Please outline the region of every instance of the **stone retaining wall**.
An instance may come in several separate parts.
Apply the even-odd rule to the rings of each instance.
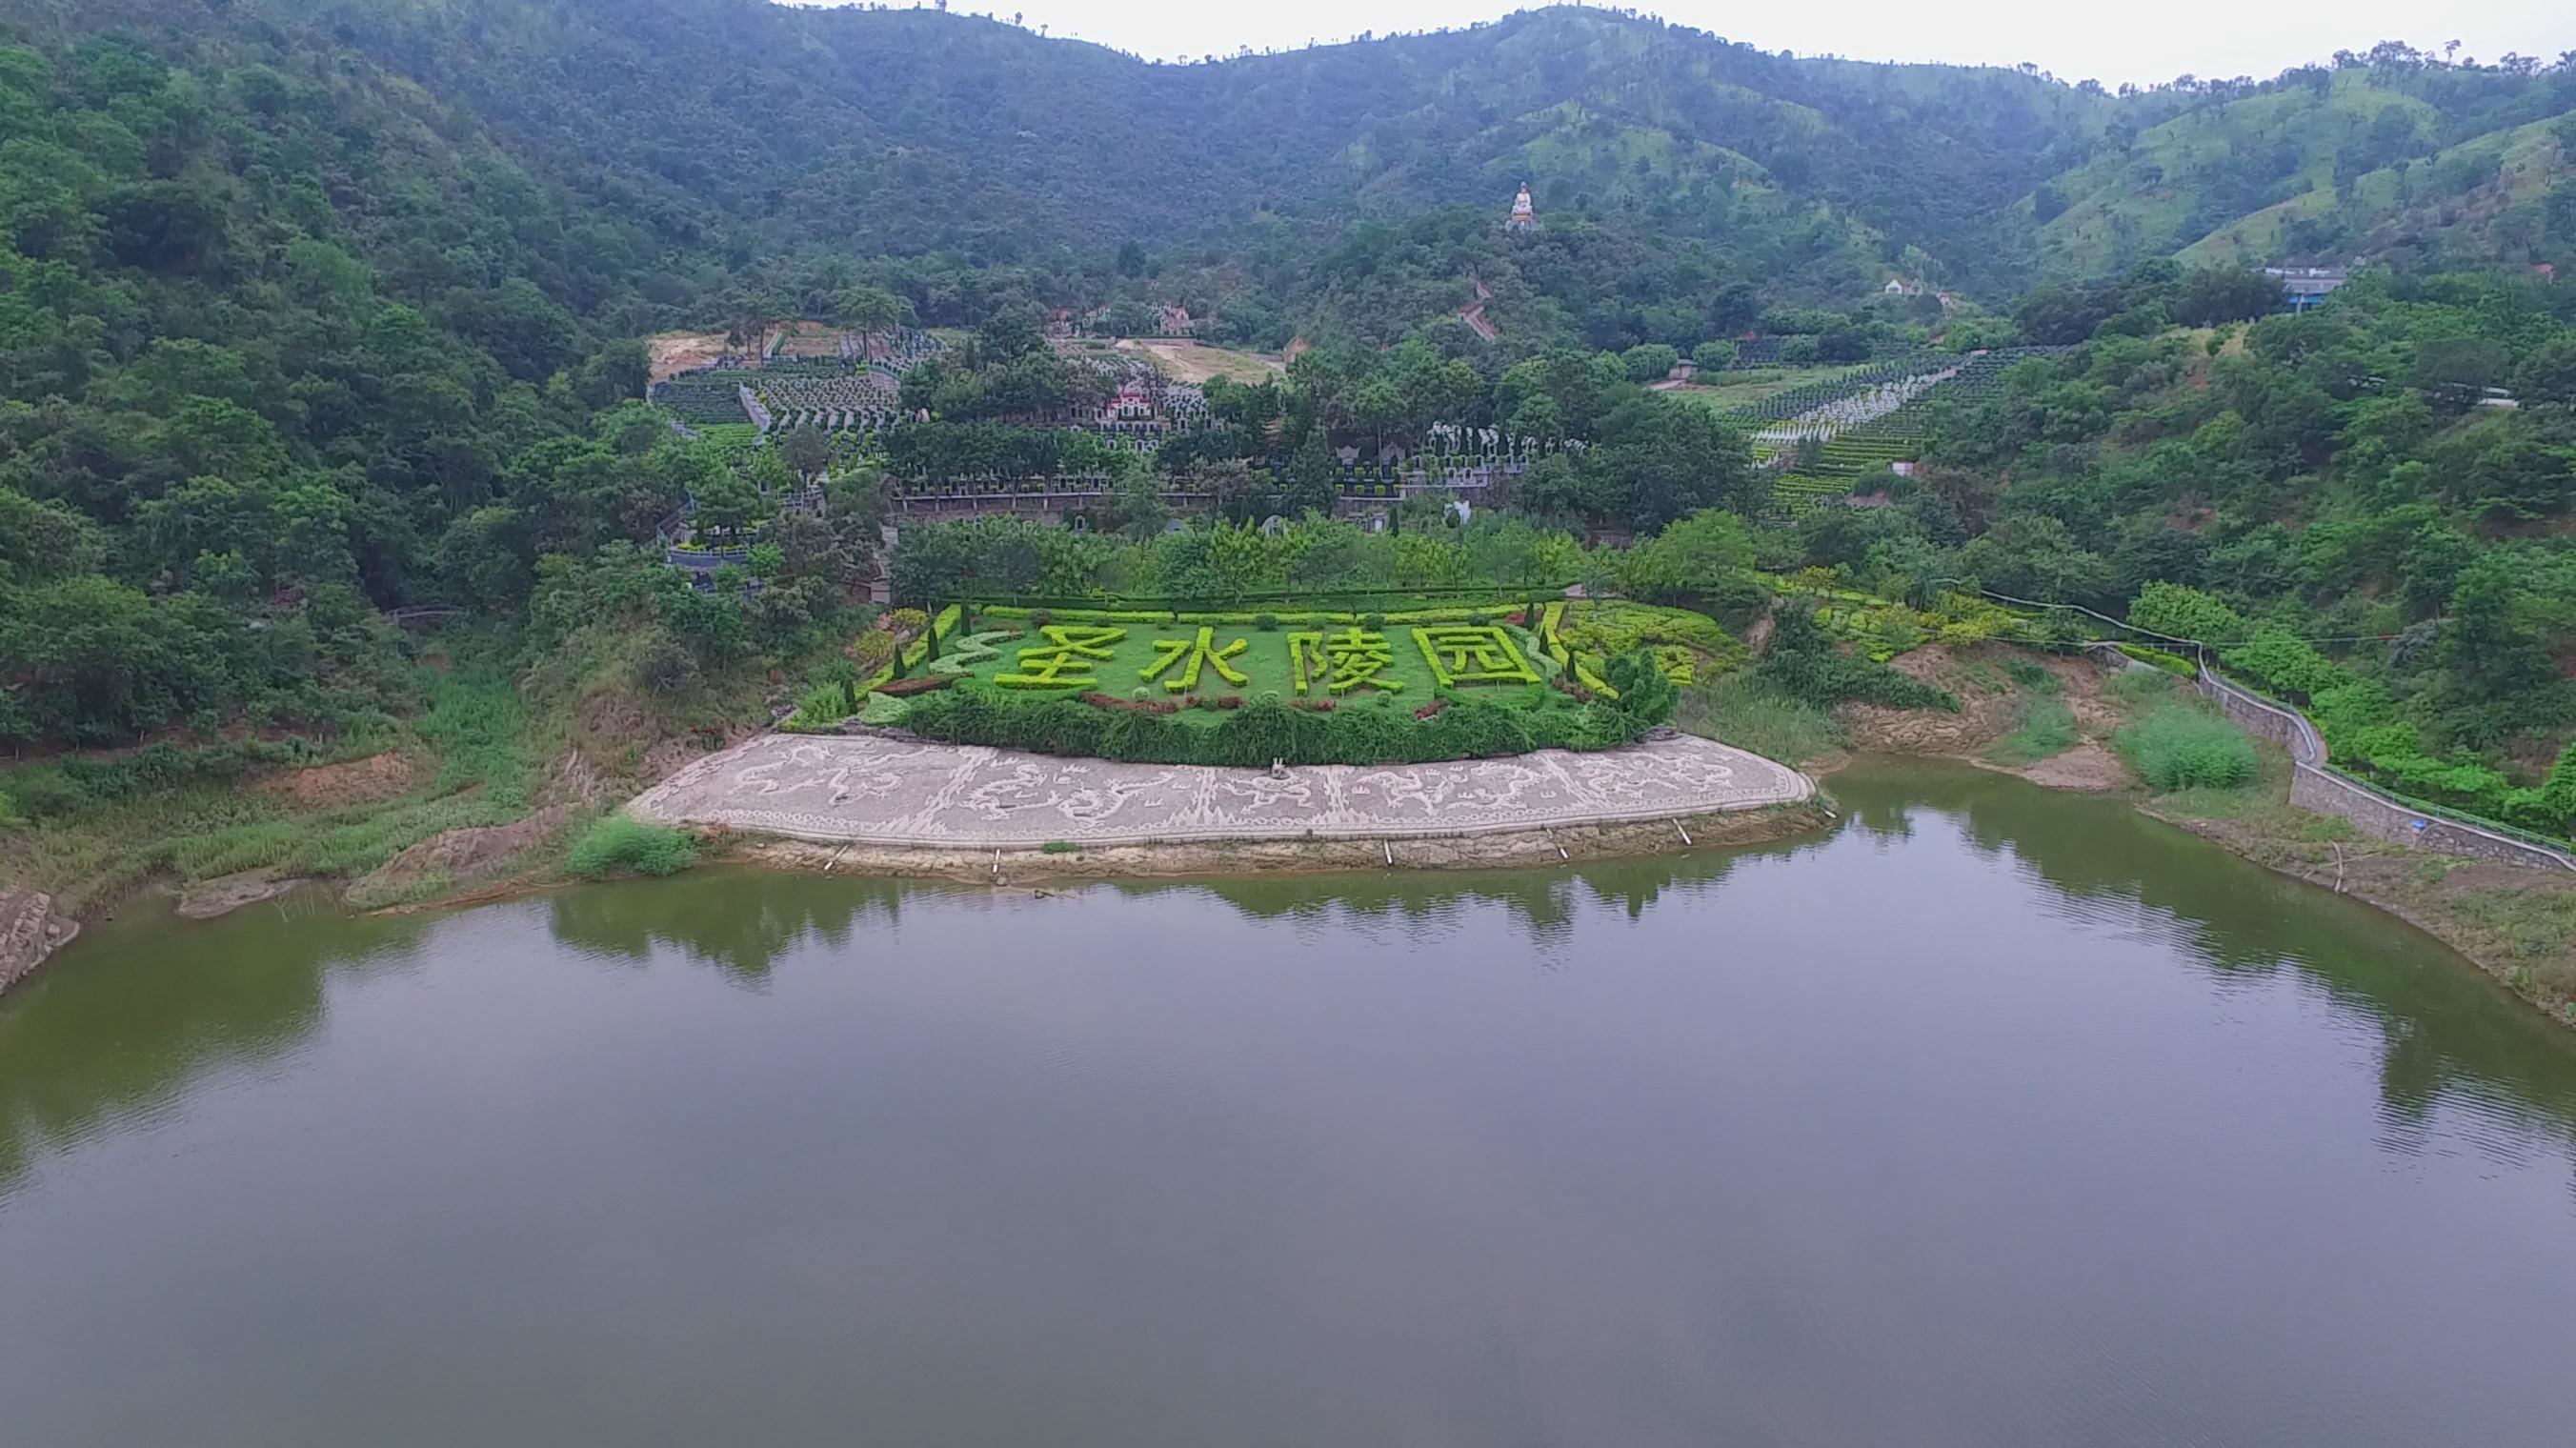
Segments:
[[[2365,833],[2386,840],[2445,853],[2522,866],[2555,869],[2576,869],[2576,857],[2425,811],[2334,772],[2326,765],[2326,744],[2305,716],[2258,698],[2204,669],[2196,683],[2200,692],[2249,733],[2281,745],[2292,757],[2294,771],[2289,798],[2296,807],[2346,818]]]
[[[0,891],[0,994],[31,974],[52,951],[69,942],[78,932],[78,923],[53,913],[50,895],[25,891]]]

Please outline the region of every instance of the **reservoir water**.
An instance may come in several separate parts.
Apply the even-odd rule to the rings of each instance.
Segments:
[[[0,1440],[31,1445],[876,1444],[1324,1445],[2562,1445],[2576,1435],[2561,1383],[2576,1324],[2576,1040],[2426,938],[2363,906],[2264,872],[2123,808],[1965,769],[1867,763],[1831,782],[1851,814],[1833,835],[1764,848],[1515,874],[1296,876],[1033,892],[710,870],[421,917],[353,918],[296,899],[189,926],[140,903],[91,931],[0,1007]]]

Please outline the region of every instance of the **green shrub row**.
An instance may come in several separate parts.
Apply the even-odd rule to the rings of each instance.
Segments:
[[[2384,683],[2344,668],[2304,641],[2276,629],[2259,629],[2214,597],[2179,584],[2148,584],[2127,613],[2131,624],[2182,637],[2244,640],[2220,653],[2226,670],[2261,691],[2304,711],[2325,741],[2330,759],[2353,775],[2401,796],[2564,837],[2576,828],[2576,745],[2563,755],[2541,787],[2521,788],[2470,750],[2430,754],[2420,727],[2405,717]]]
[[[903,715],[903,726],[927,739],[1132,762],[1263,768],[1278,760],[1294,764],[1414,763],[1519,754],[1542,748],[1594,750],[1630,743],[1670,714],[1671,685],[1659,695],[1650,687],[1636,691],[1641,708],[1605,702],[1577,705],[1542,698],[1532,707],[1455,697],[1425,719],[1409,708],[1374,704],[1325,710],[1293,708],[1271,696],[1253,700],[1212,726],[1186,723],[1171,715],[1137,710],[1105,709],[1075,698],[1007,693],[974,685],[947,690],[914,699]]]
[[[1233,624],[1261,628],[1265,619],[1273,626],[1324,623],[1341,625],[1370,614],[1364,610],[1294,610],[1257,612],[1219,609],[1123,609],[1112,606],[1055,610],[1008,605],[977,605],[977,616],[1023,620],[1044,614],[1059,622],[1146,624]],[[1523,604],[1507,603],[1487,605],[1453,606],[1387,612],[1375,615],[1388,625],[1479,622],[1522,611]]]
[[[2125,656],[2157,668],[2182,679],[2197,679],[2198,668],[2191,660],[2175,654],[2143,645],[2121,642],[2114,646]]]
[[[277,742],[242,740],[198,747],[156,742],[119,758],[105,760],[74,758],[13,770],[6,777],[16,813],[32,820],[73,817],[193,786],[232,783],[266,767],[310,763],[314,752],[300,740]]]

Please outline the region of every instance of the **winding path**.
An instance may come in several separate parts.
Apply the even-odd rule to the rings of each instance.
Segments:
[[[808,840],[919,848],[1031,849],[1056,841],[1101,846],[1217,841],[1423,838],[1687,817],[1802,801],[1816,786],[1800,772],[1713,741],[1682,735],[1597,754],[1547,750],[1511,758],[1417,765],[1298,767],[1275,777],[1268,771],[1117,763],[877,737],[766,735],[701,760],[631,802],[630,814],[673,825],[709,825]]]

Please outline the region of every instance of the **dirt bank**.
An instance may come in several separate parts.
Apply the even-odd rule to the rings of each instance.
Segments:
[[[2074,712],[2079,732],[2088,738],[2105,738],[2122,720],[2117,706],[2103,694],[2107,673],[2089,658],[2042,655],[1994,644],[1956,651],[1936,643],[1890,659],[1890,668],[1948,691],[1960,701],[1960,711],[1904,710],[1850,703],[1837,711],[1857,752],[1942,755],[1984,763],[1983,754],[2015,728],[2032,691],[2011,679],[2010,666],[2037,664],[2053,677],[2056,695]]]
[[[421,761],[402,753],[389,751],[359,759],[333,764],[284,770],[256,781],[252,788],[292,810],[309,811],[378,803],[401,796],[416,787],[424,772]]]
[[[715,830],[703,833],[719,858],[780,868],[1008,884],[1083,879],[1233,875],[1287,871],[1339,871],[1388,868],[1425,869],[1507,868],[1677,852],[1691,848],[1748,844],[1795,837],[1822,829],[1836,817],[1831,803],[1814,798],[1797,804],[1641,823],[1567,826],[1432,839],[1380,841],[1283,840],[1090,847],[1056,852],[841,846]]]
[[[378,868],[352,882],[344,894],[349,903],[364,908],[451,895],[500,882],[503,876],[523,867],[529,853],[554,842],[583,810],[570,804],[546,807],[508,825],[452,829],[436,834],[397,853]]]

